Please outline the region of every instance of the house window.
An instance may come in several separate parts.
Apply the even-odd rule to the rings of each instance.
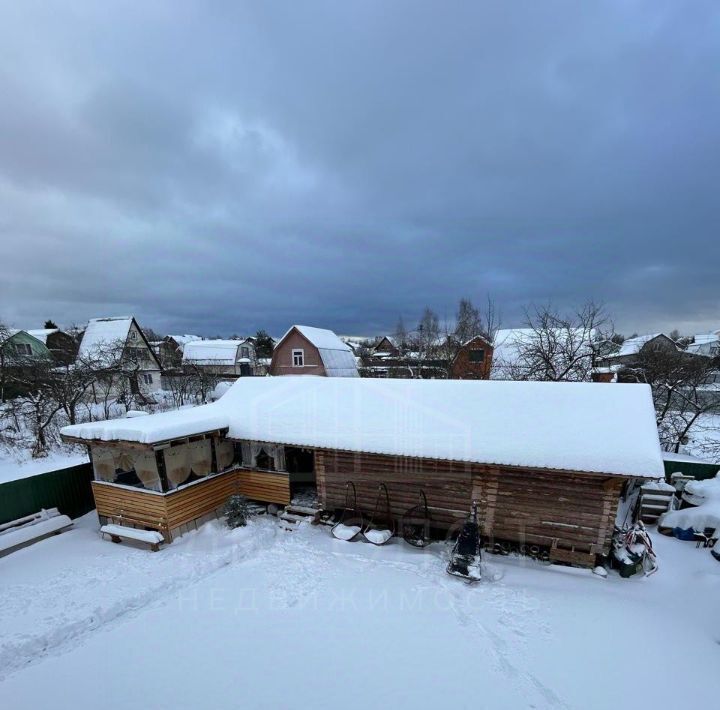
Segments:
[[[294,367],[304,367],[304,349],[294,349],[292,352],[292,363]]]
[[[249,359],[249,348],[247,347],[241,347],[241,357],[245,359]]]
[[[16,353],[20,355],[24,355],[28,356],[32,355],[32,349],[30,345],[25,343],[16,343],[14,345]]]
[[[257,455],[255,461],[256,468],[263,470],[275,470],[275,463],[274,458],[267,453],[265,449],[261,449]]]
[[[484,362],[485,353],[483,349],[473,349],[469,351],[469,361],[472,363],[480,363]]]
[[[130,332],[129,336],[131,340],[136,340],[137,336],[137,333],[134,331],[130,331]]]
[[[152,374],[146,373],[144,374],[143,375],[143,379],[144,383],[148,385],[153,383],[153,378]]]

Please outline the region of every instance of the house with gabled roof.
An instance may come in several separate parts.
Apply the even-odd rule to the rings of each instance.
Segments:
[[[55,360],[63,364],[71,364],[75,360],[78,349],[78,344],[75,338],[71,335],[57,328],[45,328],[29,330],[25,331],[35,338],[43,342]]]
[[[182,363],[185,368],[196,367],[216,375],[231,377],[246,376],[252,376],[255,372],[256,361],[254,343],[247,339],[240,340],[226,339],[209,339],[207,340],[196,340],[186,343],[183,349]]]
[[[489,379],[492,365],[494,349],[492,343],[485,337],[478,335],[459,346],[450,366],[449,377],[453,379]]]
[[[130,388],[132,392],[155,392],[161,388],[161,379],[162,367],[156,354],[133,316],[90,319],[78,350],[78,359],[111,373],[116,372],[124,372],[130,379]]]
[[[274,349],[269,371],[270,375],[315,375],[331,377],[359,377],[356,358],[351,347],[345,343],[331,330],[301,325],[293,325],[283,336]]]
[[[356,487],[356,507],[368,516],[375,509],[379,484],[386,486],[389,514],[400,528],[409,511],[417,509],[419,490],[425,495],[425,521],[441,539],[461,523],[476,500],[484,538],[521,554],[535,545],[534,555],[553,561],[591,567],[609,553],[618,509],[629,487],[645,480],[665,477],[650,387],[641,383],[609,388],[587,383],[292,377],[239,378],[214,404],[132,418],[90,422],[61,429],[64,441],[90,446],[94,473],[93,490],[99,517],[158,531],[169,541],[188,524],[222,507],[230,495],[239,493],[259,502],[288,505],[295,494],[314,486],[320,509],[331,512],[344,508],[348,480]]]
[[[677,343],[664,333],[654,333],[635,336],[624,341],[617,352],[605,358],[609,364],[618,364],[632,366],[643,355],[654,352],[678,352],[679,349]]]
[[[693,338],[693,342],[686,347],[686,352],[697,355],[709,357],[720,357],[720,330],[697,334]]]

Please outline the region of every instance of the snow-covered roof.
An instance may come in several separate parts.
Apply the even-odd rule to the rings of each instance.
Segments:
[[[183,335],[169,335],[168,337],[173,339],[181,348],[190,342],[202,340],[202,337],[190,334],[185,334]]]
[[[36,329],[24,331],[42,342],[47,345],[47,337],[52,334],[58,332],[59,330],[60,329],[56,328],[51,329]]]
[[[518,328],[514,329],[499,329],[495,334],[493,342],[494,353],[493,354],[493,363],[505,365],[516,365],[520,357],[521,351],[521,347],[531,341],[534,334],[533,330],[529,328]]]
[[[639,353],[643,346],[652,340],[660,336],[669,337],[662,333],[653,333],[636,336],[625,340],[619,350],[615,355],[616,356],[634,355]]]
[[[301,325],[294,325],[286,332],[281,341],[294,329],[301,333],[306,339],[318,349],[323,364],[328,377],[359,377],[356,360],[352,348],[344,342],[331,330]]]
[[[688,345],[686,349],[688,352],[701,355],[714,356],[720,352],[720,330],[706,333],[696,334],[694,337],[694,342]]]
[[[186,437],[197,434],[225,429],[228,425],[228,412],[221,409],[215,403],[154,414],[142,417],[122,418],[68,426],[61,429],[62,435],[83,440],[118,441],[129,441],[151,444]]]
[[[720,341],[720,330],[716,330],[705,333],[695,334],[694,337],[694,344],[713,343]]]
[[[217,340],[205,340],[191,341],[185,344],[183,351],[183,362],[190,362],[200,364],[229,365],[234,365],[237,359],[238,350],[244,341],[234,340]]]
[[[157,414],[133,420],[88,423],[63,428],[62,434],[87,440],[126,440],[151,443],[227,427],[232,438],[274,442],[292,445],[503,465],[660,478],[664,470],[649,386],[634,383],[611,388],[593,383],[568,383],[500,381],[324,378],[311,376],[286,376],[273,378],[240,378],[218,402],[187,410]]]
[[[78,350],[78,358],[95,357],[104,355],[111,356],[107,351],[118,344],[125,345],[133,320],[132,316],[124,316],[122,317],[96,318],[89,321]]]

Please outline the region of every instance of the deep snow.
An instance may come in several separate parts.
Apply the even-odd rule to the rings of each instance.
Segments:
[[[654,535],[661,569],[651,578],[625,580],[510,558],[487,557],[486,576],[495,580],[471,586],[444,573],[448,547],[439,543],[420,551],[395,540],[385,547],[334,540],[327,529],[304,526],[296,532],[283,532],[272,518],[254,519],[249,527],[228,531],[218,522],[209,523],[158,552],[100,541],[93,513],[77,521],[76,529],[0,560],[0,700],[16,710],[46,706],[76,710],[104,708],[350,708],[387,707],[596,708],[713,706],[720,695],[720,624],[716,602],[720,588],[720,566],[704,548]]]

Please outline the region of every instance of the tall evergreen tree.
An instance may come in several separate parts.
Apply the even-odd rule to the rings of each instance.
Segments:
[[[257,358],[271,358],[274,346],[274,342],[272,338],[265,330],[262,329],[257,331],[255,338],[255,350]]]

